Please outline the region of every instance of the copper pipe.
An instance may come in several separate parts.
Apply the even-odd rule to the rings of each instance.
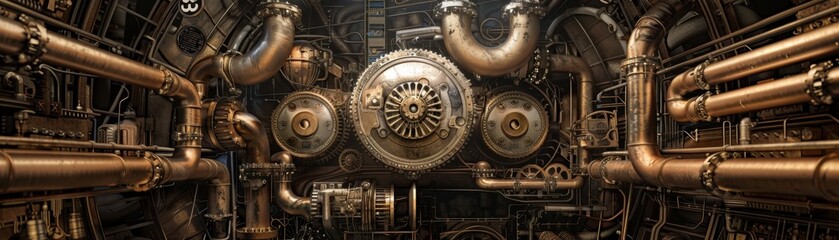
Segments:
[[[589,160],[589,153],[587,148],[588,144],[588,130],[586,117],[593,112],[594,90],[594,83],[591,68],[585,60],[577,56],[556,54],[550,56],[551,71],[556,72],[566,72],[574,74],[577,79],[577,94],[579,94],[577,113],[581,122],[580,127],[583,133],[578,139],[577,153],[579,160],[579,164],[584,172],[588,166]]]
[[[538,1],[522,0],[515,0],[504,7],[504,14],[509,16],[511,28],[506,40],[498,46],[490,47],[485,46],[478,42],[472,33],[472,23],[476,13],[476,5],[469,0],[445,0],[437,6],[436,14],[442,18],[442,29],[444,44],[448,52],[457,63],[467,71],[483,76],[495,77],[505,75],[518,69],[529,60],[536,46],[540,29],[539,19],[544,13]]]
[[[667,100],[669,101],[680,98],[688,93],[699,90],[708,90],[712,86],[792,64],[818,58],[832,56],[839,52],[839,45],[836,41],[839,36],[839,25],[830,25],[796,36],[723,60],[705,65],[701,65],[694,69],[685,72],[675,77],[668,88]]]
[[[307,197],[300,197],[293,192],[291,185],[293,174],[289,173],[281,176],[280,180],[274,183],[275,190],[274,191],[275,204],[286,213],[293,215],[303,216],[308,219],[310,218],[310,208],[311,198]],[[271,156],[271,162],[276,163],[293,168],[292,156],[286,152],[279,152]]]
[[[92,149],[122,150],[137,151],[151,151],[170,152],[175,150],[173,148],[156,146],[116,144],[117,143],[99,143],[91,141],[78,141],[54,139],[36,138],[5,136],[0,136],[0,145],[19,146],[35,147],[54,148],[69,148]]]
[[[777,143],[755,144],[727,145],[716,147],[685,148],[675,149],[663,149],[662,152],[666,154],[700,154],[716,152],[769,152],[780,151],[803,150],[820,150],[839,149],[839,140],[824,140],[820,141],[795,142],[785,143]]]
[[[717,196],[724,197],[726,192],[771,193],[791,194],[818,197],[833,201],[839,200],[839,185],[829,183],[839,181],[839,154],[830,154],[822,158],[755,158],[727,159],[727,155],[723,153],[712,154],[707,159],[689,159],[665,158],[661,154],[655,140],[655,104],[654,71],[655,61],[649,58],[660,42],[663,29],[679,16],[671,14],[677,12],[682,2],[667,0],[657,2],[638,23],[632,35],[623,68],[627,73],[628,92],[627,123],[628,128],[627,145],[628,157],[637,175],[647,183],[657,186],[671,188],[700,189],[705,188]],[[628,173],[630,166],[622,161],[601,162],[590,165],[593,178],[598,163],[601,171],[600,177],[606,176],[616,180],[633,182],[638,179]]]
[[[202,159],[198,168],[193,175],[196,180],[208,180],[208,193],[207,191],[208,201],[207,212],[204,214],[214,225],[212,234],[215,239],[226,239],[228,235],[228,224],[227,220],[232,217],[231,205],[229,200],[231,195],[231,181],[229,172],[226,166],[217,161],[208,159]]]
[[[190,82],[166,69],[160,69],[145,65],[62,35],[44,30],[40,31],[41,39],[40,47],[45,50],[39,59],[46,63],[71,68],[79,71],[104,77],[136,86],[159,91],[161,95],[172,97],[177,101],[177,119],[175,136],[176,140],[176,148],[172,158],[163,165],[164,170],[163,182],[186,180],[190,178],[192,172],[197,168],[200,157],[201,145],[201,122],[200,101],[196,89]],[[26,33],[31,30],[24,23],[7,18],[0,18],[0,52],[9,55],[16,55],[21,53],[29,41]]]
[[[606,180],[608,183],[614,180],[631,183],[639,184],[644,183],[644,180],[637,174],[630,161],[610,161],[602,160],[600,161],[592,161],[588,167],[589,175],[593,178]]]
[[[0,155],[0,192],[4,193],[81,188],[98,186],[141,185],[148,183],[153,176],[152,162],[143,157],[127,157],[114,154],[96,153],[38,151],[26,150],[2,149]]]
[[[277,73],[286,61],[291,52],[295,33],[295,26],[300,18],[300,9],[296,6],[286,2],[278,2],[268,1],[259,5],[262,9],[258,11],[257,16],[263,19],[263,36],[249,52],[244,54],[228,53],[218,55],[200,60],[191,67],[187,78],[194,81],[203,94],[206,82],[211,77],[217,77],[231,81],[236,84],[253,85],[264,81]]]
[[[263,164],[269,163],[269,142],[267,132],[258,118],[246,112],[239,111],[234,114],[234,126],[237,132],[244,140],[247,147],[246,157],[248,163]],[[245,228],[251,231],[268,232],[275,231],[270,224],[270,188],[266,185],[257,187],[245,187],[246,191],[245,216]]]
[[[668,28],[695,2],[692,1],[664,0],[657,2],[638,20],[627,44],[627,58],[622,65],[622,70],[626,71],[628,101],[627,106],[627,148],[629,159],[637,173],[646,182],[656,186],[675,187],[701,187],[698,176],[698,168],[694,169],[689,176],[678,178],[680,182],[667,182],[662,179],[665,170],[676,170],[666,166],[670,163],[688,160],[675,160],[663,157],[659,152],[659,148],[656,141],[655,75],[655,69],[658,65],[658,60],[653,58]],[[610,177],[626,170],[621,170],[614,174],[608,173]],[[695,179],[686,180],[691,177]]]
[[[577,189],[583,187],[584,180],[581,176],[576,176],[572,179],[568,180],[558,180],[550,178],[542,179],[499,179],[493,178],[488,175],[479,174],[475,179],[476,184],[480,189],[495,190],[518,190],[527,189],[552,191],[560,189]],[[493,170],[487,161],[480,161],[475,164],[475,171],[481,173],[486,173]]]
[[[820,197],[830,201],[839,201],[839,185],[835,184],[839,181],[839,154],[833,153],[820,158],[749,159],[745,158],[729,159],[722,161],[714,172],[713,182],[723,191],[798,195]]]
[[[676,121],[685,122],[693,122],[706,121],[723,116],[803,103],[822,101],[816,95],[809,93],[814,89],[813,84],[817,83],[829,85],[839,83],[839,68],[833,68],[827,72],[827,76],[821,83],[810,73],[803,73],[780,79],[768,81],[752,86],[742,88],[716,95],[709,94],[684,100],[679,96],[668,96],[667,106],[671,117]]]

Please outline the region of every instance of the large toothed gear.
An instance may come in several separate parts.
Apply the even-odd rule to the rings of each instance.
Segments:
[[[548,132],[548,120],[546,112],[535,98],[523,92],[511,91],[494,96],[488,101],[481,118],[480,124],[481,135],[486,147],[493,153],[505,158],[516,160],[528,158],[537,152],[547,138]]]
[[[450,160],[463,146],[469,134],[473,119],[473,97],[468,80],[452,63],[440,55],[424,50],[411,49],[393,52],[384,56],[371,65],[361,76],[354,90],[350,104],[351,114],[357,135],[362,143],[376,159],[395,170],[406,173],[408,177],[416,177],[421,173],[438,167]]]
[[[306,159],[316,158],[330,152],[340,152],[335,148],[342,145],[341,140],[346,136],[341,136],[343,118],[340,111],[324,96],[314,92],[305,91],[293,93],[285,97],[281,103],[275,109],[271,118],[271,128],[274,139],[277,144],[293,156]]]
[[[205,109],[207,109],[207,116],[205,119],[205,123],[208,127],[204,129],[207,137],[205,140],[209,142],[214,148],[228,151],[242,149],[246,147],[245,139],[241,136],[235,128],[235,124],[234,117],[236,113],[245,110],[244,106],[238,101],[226,98],[222,98],[215,100],[208,100],[203,103]]]

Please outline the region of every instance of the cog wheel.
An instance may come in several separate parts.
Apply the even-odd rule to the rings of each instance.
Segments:
[[[387,166],[411,178],[417,177],[422,173],[438,167],[446,163],[462,148],[468,137],[472,125],[474,112],[474,100],[468,79],[448,60],[438,54],[426,50],[410,49],[392,52],[382,57],[367,68],[361,76],[353,92],[350,104],[350,110],[356,134],[360,141],[375,158]]]
[[[549,177],[553,178],[557,180],[570,180],[573,176],[572,171],[562,164],[558,163],[551,163],[543,168],[544,171],[547,177]]]
[[[387,123],[391,130],[403,137],[407,139],[420,139],[425,137],[434,132],[440,124],[443,109],[441,101],[435,90],[429,86],[418,82],[407,82],[399,85],[393,89],[387,99],[384,112]]]
[[[516,177],[520,179],[544,179],[547,175],[543,168],[537,165],[533,164],[530,164],[523,166],[518,172]]]
[[[344,149],[338,158],[340,168],[346,172],[350,173],[358,171],[362,166],[363,162],[363,158],[360,152],[354,149]]]
[[[334,106],[329,99],[320,94],[309,91],[291,93],[275,108],[271,120],[271,130],[276,143],[295,157],[307,159],[315,159],[327,153],[335,151],[337,147],[341,146],[342,133],[343,123],[342,110]]]
[[[498,156],[516,161],[529,158],[536,154],[548,136],[548,120],[547,113],[535,98],[523,92],[511,91],[494,96],[488,100],[480,121],[481,136],[484,144],[491,152]]]

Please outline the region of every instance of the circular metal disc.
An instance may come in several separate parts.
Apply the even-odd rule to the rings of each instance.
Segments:
[[[294,156],[304,158],[311,158],[326,153],[337,142],[341,119],[332,103],[322,95],[312,92],[297,92],[287,96],[273,112],[271,120],[271,127],[274,139],[279,146]]]
[[[452,158],[461,148],[467,139],[473,120],[473,96],[467,79],[452,63],[440,55],[424,50],[411,49],[393,52],[384,56],[371,65],[361,76],[352,96],[350,107],[356,133],[360,140],[376,159],[390,167],[413,176],[440,166]]]
[[[489,99],[481,119],[481,135],[486,146],[494,153],[502,157],[514,159],[526,158],[535,154],[546,140],[548,132],[548,121],[547,114],[536,99],[526,93],[512,91],[497,95]]]

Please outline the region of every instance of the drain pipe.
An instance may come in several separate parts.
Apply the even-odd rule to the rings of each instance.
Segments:
[[[476,177],[475,182],[479,188],[489,190],[540,190],[553,191],[563,189],[578,189],[583,186],[584,180],[582,176],[576,176],[569,180],[558,180],[553,178],[547,177],[544,179],[498,179],[494,178],[494,169],[492,169],[489,163],[485,161],[479,161],[475,166],[474,172]]]
[[[496,77],[505,75],[518,69],[529,60],[536,47],[540,30],[540,24],[539,20],[544,14],[544,9],[540,6],[539,1],[531,0],[513,0],[503,8],[503,14],[510,19],[510,32],[507,38],[502,44],[492,47],[484,46],[476,40],[471,30],[472,20],[477,14],[476,4],[468,0],[445,0],[435,7],[435,15],[441,18],[442,32],[444,44],[448,52],[457,63],[466,70],[481,76]]]
[[[310,216],[311,198],[298,196],[293,191],[291,185],[293,175],[295,168],[292,160],[292,156],[287,152],[283,151],[272,155],[271,162],[280,166],[280,180],[274,183],[275,190],[274,191],[275,204],[285,212],[292,215],[303,216],[308,220]]]
[[[301,11],[297,6],[289,3],[272,0],[268,0],[260,4],[261,9],[257,13],[257,17],[263,19],[263,35],[259,42],[247,53],[243,54],[235,52],[229,52],[200,60],[191,67],[187,78],[193,81],[203,97],[206,88],[206,81],[211,77],[218,77],[242,85],[253,85],[266,80],[278,72],[290,54],[294,40],[295,26],[300,19]]]

